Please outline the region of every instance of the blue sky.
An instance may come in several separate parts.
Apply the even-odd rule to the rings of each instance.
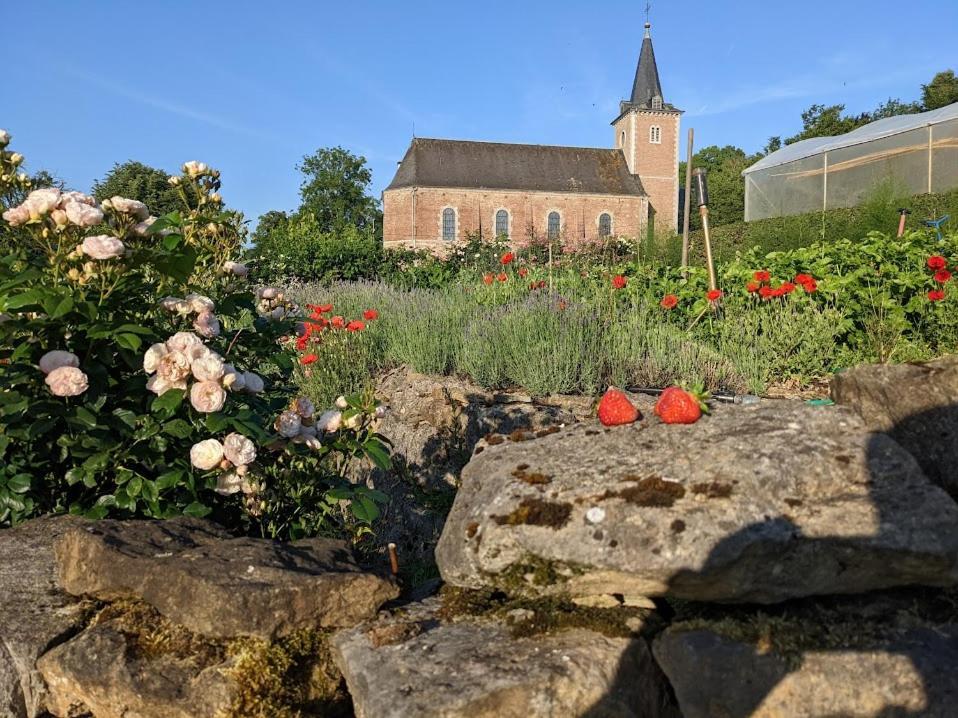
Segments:
[[[412,136],[433,137],[611,147],[617,103],[629,93],[642,37],[644,2],[545,0],[463,2],[439,1],[274,2],[157,0],[151,2],[12,0],[2,8],[0,126],[15,135],[14,148],[26,155],[31,169],[49,168],[75,188],[86,189],[117,161],[134,159],[171,171],[185,160],[200,159],[222,170],[225,200],[254,220],[268,209],[293,209],[298,203],[298,159],[320,147],[341,145],[368,158],[376,195],[388,184]],[[812,103],[845,103],[850,111],[868,110],[889,97],[914,100],[935,71],[958,67],[953,41],[958,19],[956,0],[790,2],[769,0],[652,2],[653,36],[665,99],[686,111],[682,128],[695,127],[697,146],[733,144],[755,152],[772,135],[798,131],[801,111]]]

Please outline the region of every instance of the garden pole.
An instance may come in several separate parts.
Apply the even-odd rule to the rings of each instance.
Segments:
[[[693,155],[694,131],[691,127],[688,131],[687,150],[687,159],[683,219],[682,251],[681,252],[681,267],[685,273],[688,267],[689,251],[689,234],[691,203],[691,184]]]
[[[711,248],[708,205],[708,196],[706,172],[704,168],[696,168],[693,173],[696,181],[697,197],[704,235],[704,243],[710,290],[718,290],[716,273]]]
[[[552,261],[553,253],[552,244],[552,240],[550,237],[548,247],[548,263],[549,285],[549,291],[551,295],[553,288],[553,275],[552,271],[553,259]]]

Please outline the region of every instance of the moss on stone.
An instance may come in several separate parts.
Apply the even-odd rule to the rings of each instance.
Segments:
[[[528,525],[549,527],[557,530],[568,524],[572,511],[572,504],[565,502],[551,502],[535,497],[521,499],[518,506],[506,516],[491,516],[498,525]]]

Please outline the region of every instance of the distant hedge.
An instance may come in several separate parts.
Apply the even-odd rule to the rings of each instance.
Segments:
[[[909,229],[920,228],[923,220],[936,218],[949,213],[952,218],[943,225],[943,232],[958,232],[958,189],[946,193],[918,195],[906,198],[896,198],[891,193],[878,192],[857,207],[836,209],[821,212],[721,225],[712,228],[713,252],[717,259],[729,259],[737,252],[743,252],[756,247],[764,251],[790,250],[807,246],[823,238],[830,240],[862,238],[874,230],[893,233],[897,230],[899,219],[898,207],[906,207],[912,210],[906,225]],[[703,235],[700,230],[691,232],[691,250],[694,257],[701,259],[703,252]],[[669,261],[679,251],[680,239],[670,243],[667,253]]]

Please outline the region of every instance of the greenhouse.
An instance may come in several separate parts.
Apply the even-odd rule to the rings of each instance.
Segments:
[[[858,205],[877,184],[890,180],[904,193],[908,195],[946,191],[958,187],[958,102],[938,109],[918,114],[896,116],[876,121],[841,136],[812,138],[788,145],[762,159],[744,171],[745,185],[745,221]]]

